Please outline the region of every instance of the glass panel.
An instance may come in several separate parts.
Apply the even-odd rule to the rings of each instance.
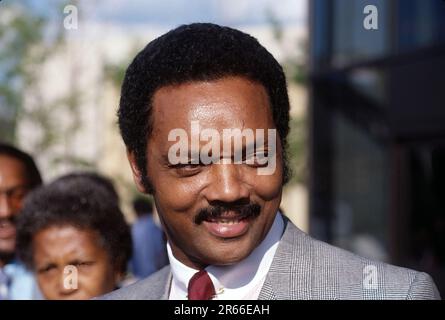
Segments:
[[[353,88],[366,97],[371,99],[379,105],[381,106],[387,104],[387,82],[386,73],[380,70],[375,69],[363,68],[356,68],[348,74],[349,81]]]
[[[398,2],[399,20],[398,31],[399,45],[400,51],[406,51],[414,48],[432,45],[439,42],[444,43],[445,41],[445,1],[439,0],[399,0]]]
[[[333,4],[333,51],[332,64],[337,67],[367,59],[378,57],[389,52],[390,48],[389,43],[389,27],[388,22],[389,1],[381,0],[356,0],[352,1],[348,0],[336,0]],[[363,24],[366,16],[364,13],[364,8],[368,5],[375,5],[378,11],[378,30],[366,30]]]
[[[312,18],[312,39],[313,63],[313,68],[316,69],[323,67],[324,61],[325,63],[330,54],[329,45],[331,38],[329,30],[331,30],[330,19],[331,13],[330,8],[331,4],[330,0],[314,0],[312,4],[312,11],[313,9]]]
[[[409,178],[407,186],[407,194],[410,195],[405,201],[411,204],[409,239],[410,244],[409,251],[410,255],[407,258],[407,265],[414,269],[427,272],[432,276],[443,296],[445,289],[445,146],[417,146],[409,148],[408,156],[409,168],[409,172],[406,173]]]
[[[366,257],[383,261],[388,260],[387,245],[387,231],[389,211],[389,186],[388,161],[384,147],[372,140],[370,136],[351,123],[340,114],[336,113],[333,118],[333,197],[334,211],[333,232],[334,244]]]

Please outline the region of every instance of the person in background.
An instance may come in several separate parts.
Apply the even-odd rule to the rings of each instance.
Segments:
[[[116,200],[111,195],[107,186],[88,175],[74,174],[60,178],[48,185],[32,192],[26,200],[18,221],[17,247],[19,255],[28,268],[34,272],[39,286],[44,298],[52,300],[79,300],[90,299],[116,289],[125,275],[132,248],[130,231]]]
[[[23,201],[28,192],[41,185],[42,179],[39,171],[32,157],[28,154],[8,144],[0,143],[0,300],[33,299],[38,299],[40,295],[33,277],[18,260],[16,254],[16,219],[20,212]]]
[[[92,184],[96,184],[102,187],[108,194],[108,201],[114,201],[118,206],[120,203],[120,199],[115,187],[112,181],[108,178],[95,172],[87,171],[82,171],[80,172],[73,172],[62,176],[58,178],[59,183],[65,180],[72,181],[76,181],[76,179],[85,180],[89,180]]]
[[[145,198],[139,197],[133,200],[133,207],[137,217],[137,219],[134,223],[131,228],[133,243],[133,256],[131,262],[131,269],[134,276],[138,278],[144,278],[157,271],[168,264],[168,260],[166,248],[166,243],[164,239],[162,230],[157,226],[153,219],[152,203]]]

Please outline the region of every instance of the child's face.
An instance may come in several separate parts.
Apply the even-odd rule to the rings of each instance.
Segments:
[[[72,300],[89,299],[112,291],[116,285],[120,275],[112,264],[108,253],[100,244],[99,234],[91,230],[84,230],[68,225],[51,226],[38,232],[33,238],[35,272],[40,289],[45,298],[52,300],[68,299]]]

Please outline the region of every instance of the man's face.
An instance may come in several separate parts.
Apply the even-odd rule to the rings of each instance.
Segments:
[[[22,205],[23,199],[28,189],[24,166],[22,162],[12,157],[8,156],[0,155],[0,255],[10,255],[14,253],[15,247],[15,242],[16,231],[14,219],[21,209]]]
[[[214,129],[220,133],[221,160],[228,159],[234,155],[223,152],[223,129],[262,129],[267,133],[267,129],[275,129],[267,93],[263,86],[239,77],[228,77],[216,81],[206,82],[194,82],[160,88],[155,94],[153,100],[153,130],[149,139],[147,149],[147,167],[148,177],[153,186],[155,202],[175,257],[186,265],[199,269],[207,265],[226,265],[235,263],[247,257],[262,241],[272,225],[281,200],[283,174],[281,146],[278,135],[274,141],[268,141],[266,133],[266,143],[264,148],[266,152],[272,143],[276,143],[276,167],[272,174],[259,176],[257,164],[237,163],[213,163],[208,164],[172,165],[169,160],[169,150],[177,141],[168,141],[169,131],[179,128],[185,129],[190,139],[192,135],[191,125],[192,121],[198,121],[201,130]],[[143,190],[133,156],[130,152],[129,157],[139,188]],[[206,145],[207,141],[200,141],[198,145],[199,150]],[[195,151],[190,143],[191,154]]]

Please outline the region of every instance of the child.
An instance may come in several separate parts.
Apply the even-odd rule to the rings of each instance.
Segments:
[[[102,295],[115,289],[125,274],[128,261],[131,255],[131,237],[129,229],[119,208],[118,200],[106,186],[96,179],[92,179],[90,174],[77,174],[63,177],[48,185],[40,188],[33,192],[26,200],[18,222],[17,244],[20,258],[35,274],[38,283],[43,296],[47,299],[89,299]]]

